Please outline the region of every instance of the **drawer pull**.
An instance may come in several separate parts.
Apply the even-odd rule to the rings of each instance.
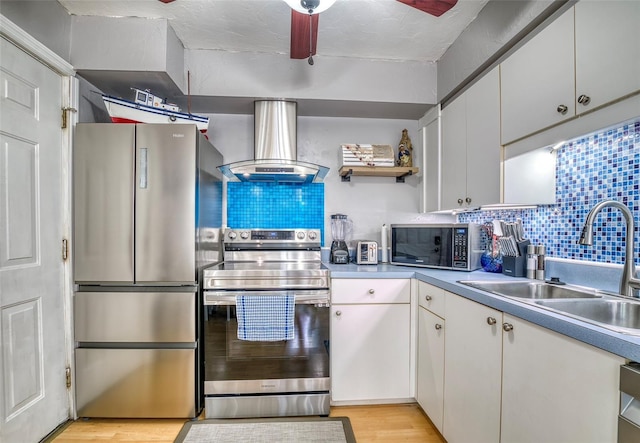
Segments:
[[[505,332],[509,332],[513,330],[513,325],[509,323],[504,323],[503,325],[503,329]]]
[[[426,295],[425,298],[426,301],[431,301],[432,299],[432,297],[428,295]]]
[[[436,330],[440,330],[442,329],[442,325],[440,324],[435,324],[435,328]]]
[[[563,115],[567,114],[568,110],[568,107],[565,105],[562,104],[557,107],[557,112]]]
[[[369,289],[368,292],[370,294],[374,294],[375,292],[375,290],[373,289]]]
[[[342,312],[338,310],[338,311],[335,312],[335,314],[338,318],[339,317],[342,315]]]
[[[490,325],[495,325],[497,322],[496,318],[492,317],[487,317],[487,324]]]

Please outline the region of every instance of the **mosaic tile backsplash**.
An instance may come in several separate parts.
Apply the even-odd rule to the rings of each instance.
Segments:
[[[518,217],[523,220],[526,234],[533,244],[545,244],[548,256],[597,262],[622,264],[625,251],[625,221],[619,210],[606,208],[598,215],[594,224],[594,246],[581,246],[577,244],[586,217],[590,209],[601,200],[612,199],[623,203],[633,212],[635,223],[635,244],[634,257],[636,264],[640,264],[640,119],[630,123],[577,138],[567,143],[558,151],[556,169],[556,204],[543,206],[533,209],[490,211],[460,214],[459,221],[483,223],[495,219],[513,221]]]
[[[297,228],[320,229],[322,234],[322,240],[324,245],[324,183],[304,184],[242,183],[237,182],[227,182],[227,225],[236,229],[247,228]]]

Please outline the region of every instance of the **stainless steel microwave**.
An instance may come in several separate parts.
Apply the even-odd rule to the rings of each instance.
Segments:
[[[453,270],[472,271],[481,267],[480,260],[482,254],[480,236],[480,226],[473,223],[454,223],[450,224],[391,224],[391,264],[426,267]]]

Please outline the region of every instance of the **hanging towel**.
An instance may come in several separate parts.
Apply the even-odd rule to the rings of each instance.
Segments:
[[[292,340],[294,336],[294,324],[295,302],[294,295],[237,295],[236,300],[236,314],[238,325],[238,336],[239,340],[256,341],[271,341]]]

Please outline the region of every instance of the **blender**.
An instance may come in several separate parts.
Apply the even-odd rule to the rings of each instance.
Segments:
[[[333,241],[332,242],[330,252],[330,259],[331,263],[340,264],[347,264],[349,261],[349,253],[346,241],[346,236],[350,226],[350,222],[345,214],[333,214],[331,217],[331,229]]]

